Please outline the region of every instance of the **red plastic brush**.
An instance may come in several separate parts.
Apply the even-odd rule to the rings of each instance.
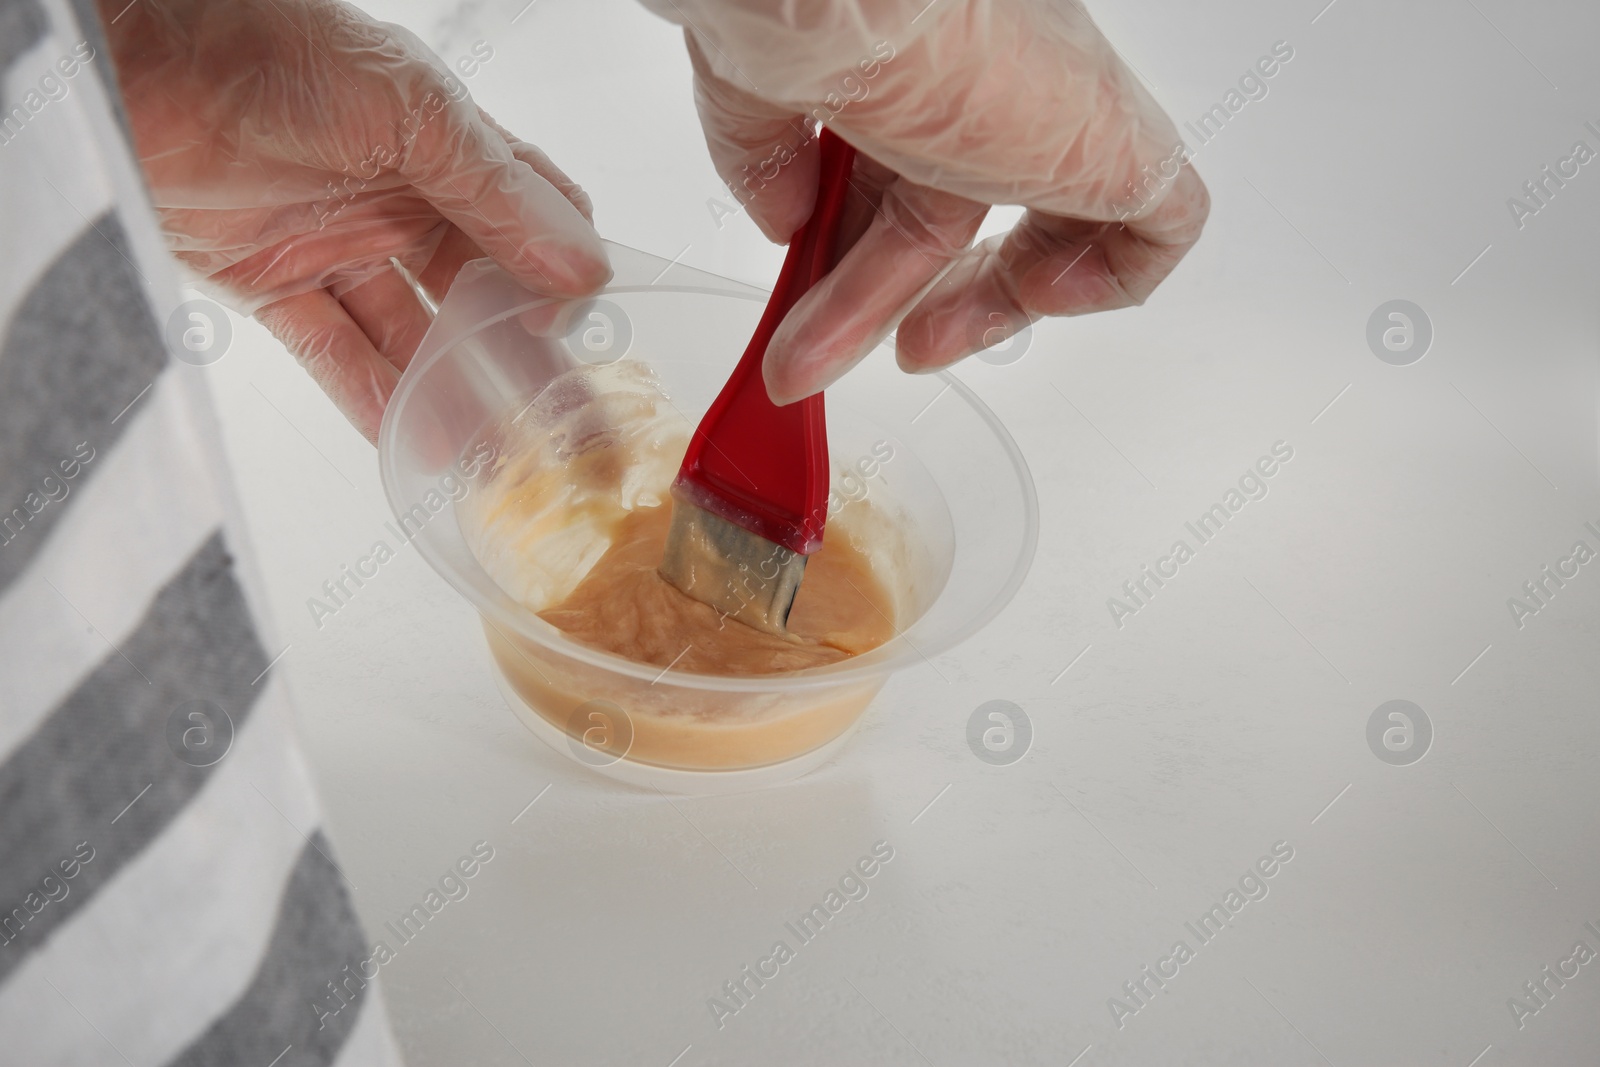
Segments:
[[[685,593],[750,626],[782,635],[809,555],[821,547],[830,474],[822,392],[781,408],[768,399],[761,366],[770,340],[786,313],[833,265],[855,150],[828,130],[821,131],[819,189],[812,215],[794,237],[765,311],[744,354],[694,433],[673,488],[673,518],[660,573]]]

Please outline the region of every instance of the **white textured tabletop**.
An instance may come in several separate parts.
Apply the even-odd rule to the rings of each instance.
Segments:
[[[1009,426],[1030,463],[1043,505],[1039,555],[1021,594],[981,636],[890,681],[842,757],[792,786],[737,797],[672,799],[622,788],[547,750],[502,705],[472,611],[405,550],[320,626],[306,602],[385,533],[375,456],[264,331],[239,321],[229,356],[209,369],[334,840],[370,930],[397,919],[480,841],[494,859],[381,970],[390,1010],[413,1065],[995,1064],[1574,1065],[1600,1061],[1600,560],[1597,400],[1600,388],[1600,162],[1575,162],[1576,141],[1600,151],[1600,7],[1569,2],[1100,2],[1094,14],[1181,125],[1208,111],[1280,40],[1294,56],[1195,156],[1215,200],[1205,239],[1143,309],[1039,326],[1023,359],[957,370]],[[480,103],[559,162],[592,193],[607,238],[750,282],[770,282],[781,258],[743,217],[717,221],[723,194],[699,140],[678,33],[626,0],[371,3],[454,61],[483,40],[494,53],[467,83]],[[1032,724],[1031,748],[1007,766],[979,760],[966,740],[975,708],[1012,701]],[[1412,301],[1432,329],[1424,357],[1369,345],[1368,321],[1390,300]],[[873,848],[893,855],[810,941],[788,930]],[[1188,528],[1277,449],[1271,478],[1247,478],[1227,525],[1203,542]],[[782,939],[794,952],[762,986],[744,978]],[[1522,186],[1565,161],[1569,177],[1532,202]],[[1169,575],[1130,598],[1147,565]]]

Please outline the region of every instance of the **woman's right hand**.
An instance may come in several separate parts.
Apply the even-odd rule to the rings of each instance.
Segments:
[[[1141,304],[1198,240],[1210,202],[1170,120],[1135,78],[1077,0],[843,0],[804,6],[753,0],[645,0],[658,13],[685,24],[705,136],[719,172],[770,239],[785,241],[807,218],[815,195],[817,146],[808,126],[816,116],[859,150],[854,184],[876,208],[869,227],[835,269],[790,312],[768,349],[764,375],[774,401],[793,402],[837,380],[897,325],[898,362],[907,372],[931,372],[1005,339],[1041,316],[1082,314]],[[1017,203],[1029,211],[1009,234],[969,247],[989,207]]]

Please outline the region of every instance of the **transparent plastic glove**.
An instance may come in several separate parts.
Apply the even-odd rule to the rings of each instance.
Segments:
[[[808,127],[819,119],[859,149],[855,185],[875,209],[869,226],[835,270],[791,311],[768,350],[764,375],[776,401],[794,401],[835,381],[898,324],[897,360],[907,372],[933,371],[1005,339],[1041,316],[1080,314],[1141,304],[1197,240],[1208,212],[1208,194],[1187,160],[1173,125],[1074,0],[831,0],[803,6],[752,0],[645,0],[654,11],[685,26],[705,137],[719,172],[770,239],[785,241],[808,215],[814,197],[817,147]],[[990,204],[1022,204],[1030,210],[1009,234],[969,247]]]
[[[288,347],[361,433],[374,440],[384,407],[429,318],[408,284],[389,262],[392,256],[439,298],[462,263],[487,254],[527,286],[553,295],[581,295],[602,286],[611,274],[584,193],[537,148],[510,135],[471,102],[462,83],[411,33],[329,0],[100,0],[138,152],[169,246],[222,299],[259,319]]]

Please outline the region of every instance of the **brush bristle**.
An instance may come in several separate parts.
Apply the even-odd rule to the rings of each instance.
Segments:
[[[766,539],[692,503],[673,492],[673,515],[660,572],[663,577],[689,596],[742,623],[773,634],[787,635],[787,620],[802,578],[807,557]]]

